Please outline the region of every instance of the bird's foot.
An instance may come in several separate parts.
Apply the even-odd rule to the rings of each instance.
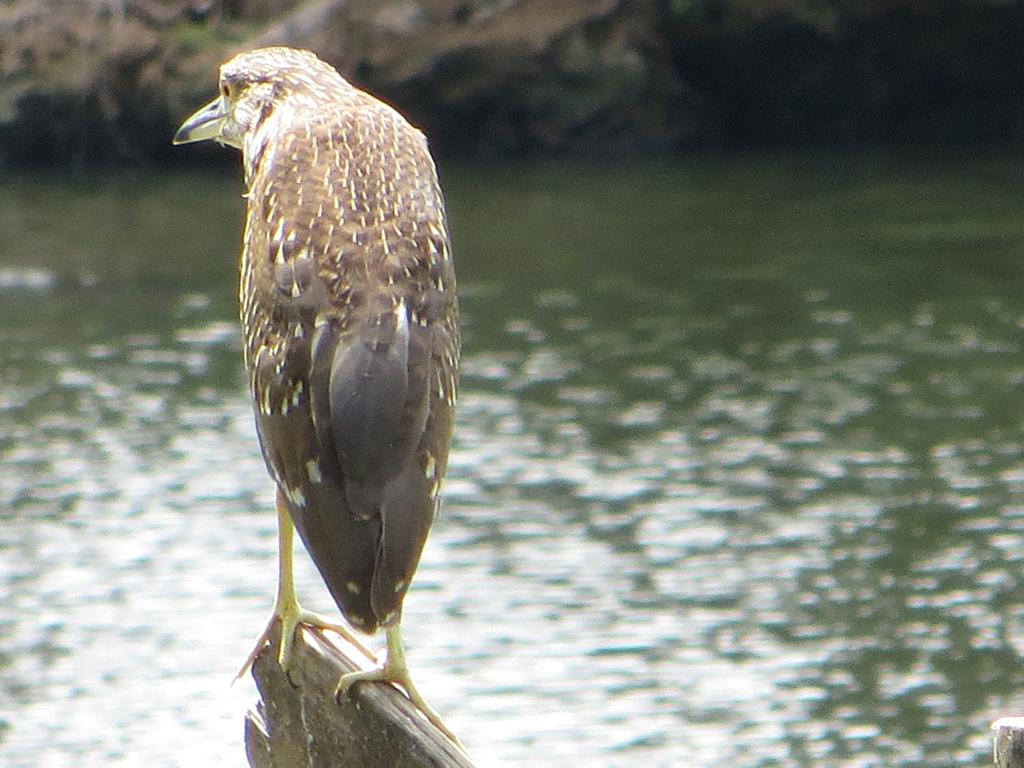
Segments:
[[[418,691],[406,669],[402,674],[390,668],[387,663],[376,670],[360,671],[345,674],[340,678],[335,691],[335,698],[339,699],[347,694],[353,685],[360,682],[386,682],[398,684],[406,693],[411,702],[424,716],[427,720],[441,731],[447,738],[465,752],[465,749],[458,737],[446,724],[439,714],[434,710]]]
[[[237,673],[234,679],[240,679],[251,668],[257,657],[270,640],[276,623],[281,622],[280,642],[278,652],[278,661],[281,668],[287,672],[289,668],[295,633],[301,624],[335,632],[354,645],[363,648],[361,641],[355,636],[350,628],[320,614],[302,609],[296,601],[282,607],[276,605],[263,631],[258,637],[252,650]]]
[[[352,672],[341,676],[335,690],[335,698],[340,701],[341,697],[348,694],[353,685],[360,682],[386,682],[399,685],[422,715],[462,751],[467,751],[455,733],[449,728],[439,714],[433,709],[419,692],[412,680],[406,661],[404,650],[396,627],[387,629],[388,651],[384,664],[376,669]]]

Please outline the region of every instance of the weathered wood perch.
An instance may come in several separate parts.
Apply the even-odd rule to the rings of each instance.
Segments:
[[[992,726],[994,745],[994,760],[997,768],[1024,768],[1024,717],[1002,717],[995,721]]]
[[[398,689],[386,683],[359,683],[340,703],[334,699],[334,689],[341,674],[371,667],[374,660],[367,649],[350,644],[332,634],[329,639],[319,630],[303,627],[296,632],[291,669],[286,675],[276,661],[280,629],[255,660],[252,671],[261,699],[247,715],[245,727],[246,750],[251,768],[293,768],[300,765],[315,768],[473,768],[470,759],[420,714]]]

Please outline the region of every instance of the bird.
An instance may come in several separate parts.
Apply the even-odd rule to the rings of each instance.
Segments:
[[[239,300],[245,363],[262,457],[277,489],[279,564],[277,593],[271,618],[239,675],[245,671],[269,639],[276,622],[282,624],[278,661],[287,670],[297,626],[308,623],[353,636],[347,626],[300,608],[293,577],[293,528],[297,531],[344,619],[361,634],[385,630],[387,655],[377,668],[342,675],[335,693],[340,698],[357,682],[374,680],[398,683],[417,707],[454,742],[460,742],[420,694],[411,679],[401,634],[402,607],[438,507],[451,444],[460,362],[460,327],[455,275],[443,195],[426,137],[395,109],[353,85],[313,52],[286,47],[265,47],[238,54],[220,66],[218,96],[186,119],[172,139],[174,145],[210,140],[242,151],[246,208],[240,264]]]

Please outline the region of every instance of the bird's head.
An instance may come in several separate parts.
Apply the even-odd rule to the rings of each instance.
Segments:
[[[309,106],[316,108],[318,96],[326,88],[350,87],[335,70],[311,52],[283,47],[261,48],[240,54],[223,64],[220,70],[219,95],[187,118],[175,134],[172,141],[176,145],[213,139],[223,145],[244,149],[244,141],[277,109]]]

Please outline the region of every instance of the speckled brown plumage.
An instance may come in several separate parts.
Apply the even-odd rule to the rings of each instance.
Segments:
[[[263,455],[301,537],[344,616],[365,633],[399,621],[402,604],[435,513],[448,456],[459,365],[459,329],[454,274],[442,196],[425,138],[392,108],[354,87],[315,55],[282,47],[244,53],[221,67],[221,89],[235,110],[216,140],[242,148],[247,192],[247,211],[241,259],[240,301],[247,367]]]

